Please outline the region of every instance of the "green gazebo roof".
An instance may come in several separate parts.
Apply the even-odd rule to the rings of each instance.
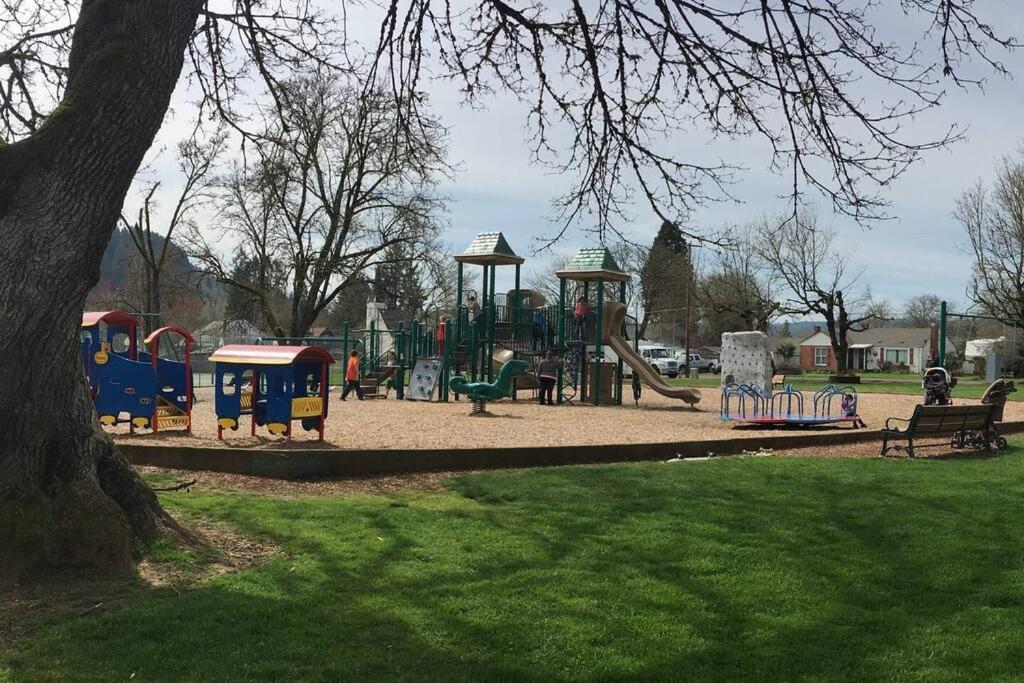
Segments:
[[[600,279],[610,281],[623,281],[628,280],[630,276],[621,270],[610,251],[605,247],[587,247],[579,250],[564,269],[557,271],[556,275],[561,278],[582,281],[596,280]]]
[[[498,265],[519,264],[523,263],[525,259],[515,254],[501,232],[485,232],[477,235],[467,248],[461,254],[455,255],[455,260],[460,262],[481,265],[497,264]]]

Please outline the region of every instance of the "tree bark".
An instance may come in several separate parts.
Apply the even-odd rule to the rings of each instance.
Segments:
[[[133,178],[162,121],[182,69],[184,52],[202,4],[201,0],[84,0],[75,28],[69,64],[69,84],[62,101],[39,130],[26,139],[0,147],[0,350],[0,416],[0,581],[11,580],[39,566],[73,566],[126,571],[132,568],[134,540],[184,534],[99,427],[82,372],[78,343],[81,315],[89,289],[98,281],[100,261]]]

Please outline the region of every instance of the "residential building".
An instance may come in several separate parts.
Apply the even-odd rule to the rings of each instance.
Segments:
[[[881,370],[887,367],[904,368],[912,372],[923,372],[930,357],[938,356],[939,340],[938,326],[922,328],[882,327],[847,334],[849,344],[847,366],[850,370]],[[837,365],[828,333],[816,326],[814,333],[799,343],[799,367],[804,370],[821,370],[836,371]],[[947,354],[955,353],[955,346],[946,336],[945,345]]]

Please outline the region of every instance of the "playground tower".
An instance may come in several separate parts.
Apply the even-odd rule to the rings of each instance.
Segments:
[[[466,249],[455,257],[457,264],[456,299],[458,307],[453,338],[461,341],[466,338],[466,331],[470,332],[469,348],[471,353],[470,365],[473,381],[478,380],[478,374],[486,377],[488,381],[493,381],[493,362],[499,305],[505,306],[509,314],[507,318],[515,324],[515,312],[519,310],[521,265],[525,260],[514,252],[501,232],[487,232],[478,234]],[[480,314],[471,322],[464,295],[464,268],[466,264],[481,266],[483,270],[481,293],[479,297]],[[496,274],[497,266],[515,266],[515,283],[511,301],[500,302],[496,292]],[[468,327],[470,322],[475,323],[472,328]]]
[[[559,279],[558,332],[557,354],[568,361],[569,382],[565,381],[563,368],[558,384],[558,402],[563,403],[565,386],[582,387],[581,400],[588,400],[597,405],[601,404],[602,370],[604,355],[603,322],[602,318],[605,301],[605,285],[618,286],[612,300],[626,303],[626,283],[631,277],[621,270],[610,251],[605,246],[581,248],[565,267],[555,273]],[[581,297],[590,302],[592,284],[596,294],[592,320],[581,326],[572,325],[571,333],[567,332],[567,313],[571,315],[576,298],[566,299],[569,282],[575,283]],[[622,402],[623,362],[617,359],[612,401],[619,406]],[[593,345],[594,352],[593,362],[588,361],[586,354],[588,345]]]

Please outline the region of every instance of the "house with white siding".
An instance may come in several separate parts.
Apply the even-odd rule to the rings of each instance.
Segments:
[[[922,328],[886,327],[870,329],[862,332],[849,332],[848,337],[849,344],[847,366],[851,370],[881,370],[889,366],[906,369],[912,372],[923,372],[930,357],[938,357],[938,326]],[[806,370],[837,370],[837,365],[828,333],[816,327],[814,333],[800,342],[800,368]],[[947,337],[945,343],[947,355],[955,352],[955,345]]]

